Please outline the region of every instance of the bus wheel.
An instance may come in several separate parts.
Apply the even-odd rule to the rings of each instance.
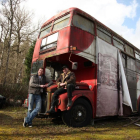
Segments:
[[[63,112],[62,115],[62,119],[65,124],[69,126],[78,127],[80,127],[88,125],[90,123],[92,116],[92,110],[91,106],[86,100],[82,99],[78,99],[74,104],[70,110],[68,111]]]

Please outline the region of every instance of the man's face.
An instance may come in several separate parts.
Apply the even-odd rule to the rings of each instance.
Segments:
[[[41,76],[43,75],[43,69],[39,69],[38,71],[38,75]]]
[[[68,74],[66,73],[70,70],[68,68],[64,68],[63,71],[63,73]]]

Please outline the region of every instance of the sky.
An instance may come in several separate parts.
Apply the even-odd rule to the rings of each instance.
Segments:
[[[23,5],[30,11],[34,13],[34,17],[36,17],[31,21],[36,22],[40,20],[46,21],[61,11],[65,10],[71,7],[76,7],[84,11],[92,16],[107,26],[127,40],[138,48],[140,49],[140,0],[26,0]]]

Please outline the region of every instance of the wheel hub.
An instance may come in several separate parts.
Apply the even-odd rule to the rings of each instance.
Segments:
[[[81,122],[85,121],[86,117],[86,109],[81,105],[76,105],[78,106],[74,106],[76,107],[74,108],[72,113],[73,119],[74,120],[76,121],[74,122]]]
[[[80,111],[78,111],[77,114],[78,117],[81,117],[82,116],[82,112]]]

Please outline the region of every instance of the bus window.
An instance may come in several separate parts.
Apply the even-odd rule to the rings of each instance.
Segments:
[[[136,69],[137,73],[140,73],[140,61],[136,60]],[[140,79],[139,78],[139,80],[140,80]]]
[[[122,54],[122,63],[124,68],[126,68],[126,56],[123,52]]]
[[[133,49],[129,46],[125,44],[125,48],[127,53],[132,56],[134,57],[134,54]]]
[[[57,80],[57,79],[60,75],[62,71],[61,67],[63,66],[59,63],[55,62],[48,61],[50,62],[47,61],[46,63],[45,74],[45,75],[49,75],[48,76],[52,78],[50,79],[56,80]]]
[[[113,42],[114,46],[124,51],[124,46],[123,48],[124,43],[120,40],[117,38],[113,36]]]
[[[41,29],[39,38],[41,38],[48,34],[49,33],[51,28],[51,24],[48,25]]]
[[[128,56],[127,57],[127,68],[133,71],[136,71],[135,62],[135,60]]]
[[[45,69],[45,73],[46,77],[49,77],[49,79],[57,80],[61,73],[61,71],[57,71],[52,67],[46,67]]]
[[[32,67],[31,74],[33,74],[37,73],[39,68],[42,67],[43,67],[43,60],[35,62],[33,62]]]
[[[78,27],[82,29],[91,33],[92,34],[94,34],[94,26],[93,22],[92,22],[89,20],[79,15],[74,15],[73,18],[73,22],[74,26]]]
[[[136,59],[140,60],[140,52],[139,54],[136,50],[135,53],[135,55]]]
[[[97,31],[97,35],[102,39],[111,44],[111,34],[106,31],[100,27],[98,25]]]
[[[55,21],[54,24],[53,31],[59,30],[67,26],[69,22],[70,16],[70,14],[67,15]]]
[[[58,32],[51,35],[46,38],[43,38],[42,41],[40,51],[47,50],[45,49],[53,48],[57,46],[58,33]]]

